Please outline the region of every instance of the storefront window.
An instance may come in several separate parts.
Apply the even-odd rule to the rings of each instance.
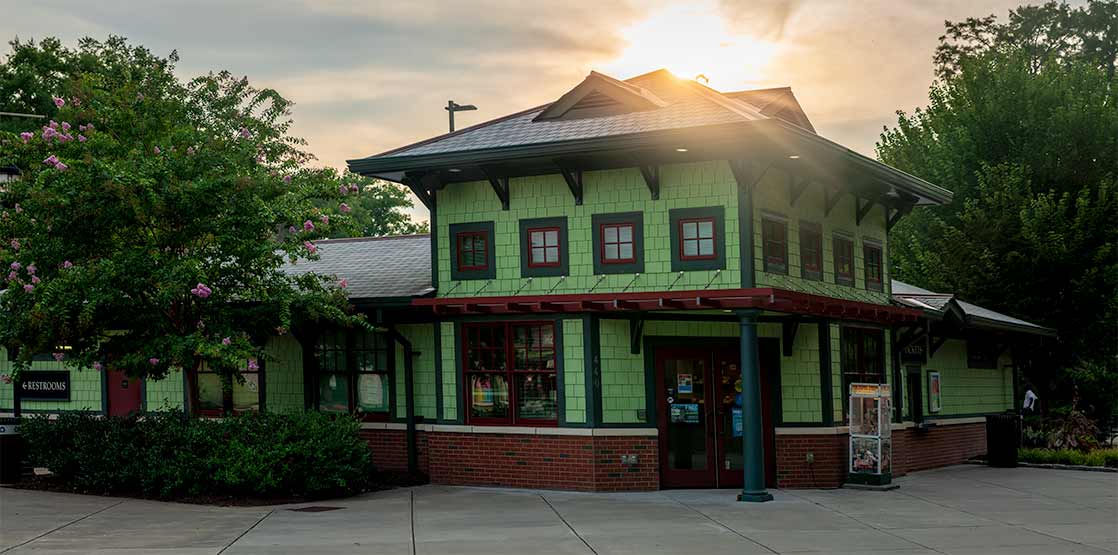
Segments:
[[[554,424],[557,420],[557,405],[558,393],[556,372],[555,327],[553,323],[516,323],[478,324],[464,327],[465,369],[469,386],[470,419],[472,423],[513,424]]]
[[[387,418],[390,410],[390,344],[383,334],[358,330],[331,330],[321,334],[316,345],[317,379],[317,406],[320,411],[342,413],[356,412],[376,418]]]
[[[844,415],[847,411],[849,384],[854,383],[868,383],[881,384],[886,383],[885,372],[884,333],[881,329],[849,327],[843,327],[841,334],[842,343],[841,348],[843,380],[842,396],[844,407]]]
[[[261,370],[252,371],[241,369],[243,383],[235,379],[226,378],[210,369],[207,365],[203,364],[195,379],[197,395],[198,409],[201,414],[211,416],[260,410],[262,386],[262,377]]]

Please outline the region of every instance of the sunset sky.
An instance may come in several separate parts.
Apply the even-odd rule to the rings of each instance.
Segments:
[[[895,122],[895,112],[923,105],[933,78],[931,57],[945,21],[993,13],[1001,17],[1023,0],[948,0],[936,1],[858,0],[764,0],[669,2],[545,1],[492,0],[419,2],[323,0],[168,1],[0,0],[0,36],[25,39],[57,36],[72,44],[81,36],[123,35],[163,56],[176,48],[182,58],[177,71],[185,78],[211,70],[227,69],[296,101],[294,134],[305,137],[322,164],[343,167],[345,159],[365,156],[446,131],[446,100],[476,104],[480,111],[457,114],[460,127],[554,100],[594,69],[622,79],[665,66],[683,78],[702,74],[720,91],[790,85],[820,134],[869,155],[883,126]]]

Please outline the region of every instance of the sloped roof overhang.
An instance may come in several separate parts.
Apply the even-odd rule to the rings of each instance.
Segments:
[[[953,198],[950,191],[860,154],[790,123],[775,119],[540,143],[420,155],[383,155],[346,161],[350,170],[358,174],[403,183],[424,180],[430,190],[455,183],[486,180],[498,171],[505,178],[558,173],[560,165],[583,171],[723,159],[742,160],[775,165],[795,175],[819,182],[837,191],[844,190],[894,206],[945,204]]]
[[[649,292],[470,297],[423,298],[414,300],[413,306],[430,309],[438,315],[525,314],[585,312],[622,312],[757,309],[819,317],[828,317],[876,323],[895,324],[917,321],[922,315],[920,310],[890,305],[884,305],[839,299],[773,288],[751,288],[745,289],[708,290],[668,292]]]

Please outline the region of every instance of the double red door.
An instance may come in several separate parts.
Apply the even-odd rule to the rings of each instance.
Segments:
[[[684,348],[663,348],[655,351],[657,385],[661,479],[662,488],[696,488],[741,487],[743,483],[743,414],[744,404],[738,350],[736,344],[712,349]],[[774,429],[772,425],[766,362],[771,362],[772,345],[762,341],[761,371],[762,407],[766,462],[766,481],[775,480],[775,459],[772,455]]]

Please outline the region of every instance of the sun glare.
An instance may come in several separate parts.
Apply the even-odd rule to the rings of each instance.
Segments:
[[[603,69],[613,75],[623,78],[660,68],[666,68],[678,77],[692,79],[702,74],[708,79],[704,83],[716,89],[727,90],[756,86],[766,74],[766,69],[776,51],[776,45],[729,29],[715,6],[693,5],[674,6],[655,13],[648,18],[622,30],[627,46],[620,57],[607,63]]]

